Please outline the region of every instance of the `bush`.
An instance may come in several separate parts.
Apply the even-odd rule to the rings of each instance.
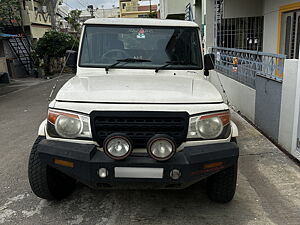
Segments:
[[[37,43],[37,45],[35,51],[38,56],[42,58],[57,57],[62,57],[65,55],[66,51],[71,49],[74,43],[74,47],[73,50],[77,51],[78,49],[79,42],[76,38],[69,34],[56,31],[50,31],[45,34]]]
[[[78,39],[71,35],[66,33],[55,31],[49,31],[38,41],[33,51],[33,58],[35,58],[35,66],[39,66],[43,65],[45,70],[46,74],[52,74],[57,72],[61,69],[58,65],[62,66],[64,60],[62,59],[65,55],[67,50],[71,50],[73,46],[74,51],[78,50],[79,43]]]

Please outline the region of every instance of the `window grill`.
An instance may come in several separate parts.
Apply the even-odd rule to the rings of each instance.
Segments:
[[[217,47],[234,48],[247,50],[262,51],[263,45],[263,31],[264,17],[247,17],[245,18],[235,18],[221,19],[220,23],[217,27],[216,37]]]

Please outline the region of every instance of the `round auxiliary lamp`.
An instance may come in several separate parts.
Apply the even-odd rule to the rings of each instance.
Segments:
[[[149,155],[154,159],[158,161],[166,161],[173,157],[176,152],[176,145],[174,141],[173,142],[173,138],[167,135],[156,135],[150,139],[147,145],[147,150]]]
[[[115,160],[123,160],[129,156],[132,152],[133,149],[131,140],[129,138],[122,134],[111,134],[104,140],[103,145],[104,153],[109,157]]]

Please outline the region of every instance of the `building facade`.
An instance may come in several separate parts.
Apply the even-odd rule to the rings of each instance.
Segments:
[[[44,1],[27,0],[23,0],[22,3],[22,20],[25,31],[32,39],[32,40],[36,40],[42,37],[47,31],[51,29],[51,17],[48,11],[47,6],[42,4],[43,2]]]
[[[120,17],[123,18],[145,18],[152,17],[151,13],[155,13],[155,15],[157,15],[157,11],[158,7],[159,6],[155,5],[142,6],[138,3],[142,0],[119,0],[120,8]]]
[[[298,20],[300,15],[300,1],[292,0],[251,0],[253,1],[242,0],[162,0],[160,6],[161,19],[185,19],[188,10],[186,6],[191,5],[191,11],[193,16],[192,20],[200,25],[204,34],[204,40],[207,48],[215,46],[229,48],[235,48],[249,50],[259,51],[277,54],[285,54],[289,58],[298,58],[299,46],[296,40],[300,40],[300,25]]]
[[[250,1],[230,0],[207,0],[206,15],[211,14],[207,12],[215,12],[213,17],[206,25],[214,29],[214,33],[207,34],[208,36],[205,40],[214,40],[214,42],[208,42],[207,46],[216,46],[230,48],[235,48],[249,50],[259,51],[277,54],[286,54],[288,59],[293,58],[298,58],[299,48],[300,29],[299,19],[300,13],[300,2],[295,0],[254,0]]]

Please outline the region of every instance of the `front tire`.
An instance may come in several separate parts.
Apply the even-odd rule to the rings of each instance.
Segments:
[[[35,195],[41,198],[49,200],[60,200],[66,197],[71,194],[74,190],[76,185],[76,180],[49,166],[41,161],[38,155],[37,147],[40,142],[45,139],[45,137],[39,136],[36,140],[32,148],[31,153],[29,158],[28,171],[28,175],[29,181],[31,188]]]
[[[216,202],[221,203],[226,203],[230,202],[233,198],[236,190],[237,176],[237,174],[238,168],[237,163],[233,166],[225,169],[215,174],[208,178],[207,185],[207,191],[209,199]]]

